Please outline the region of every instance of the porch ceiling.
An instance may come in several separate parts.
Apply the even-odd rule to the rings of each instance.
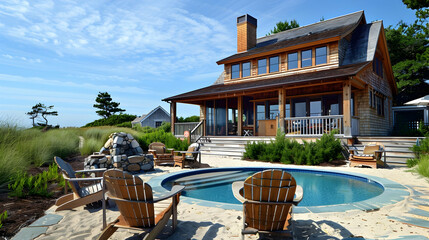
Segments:
[[[326,80],[329,81],[354,76],[371,62],[360,63],[338,67],[339,68],[320,71],[275,78],[256,81],[252,81],[234,84],[221,84],[213,85],[192,91],[167,98],[166,98],[161,101],[169,101],[189,103],[197,102],[203,98],[212,97],[217,97],[220,95],[226,96],[227,95],[244,95],[242,94],[263,90],[273,90],[276,88],[287,87],[288,85],[300,83],[310,83],[316,81]]]

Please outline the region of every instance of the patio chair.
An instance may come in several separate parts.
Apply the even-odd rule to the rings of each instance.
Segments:
[[[135,230],[141,230],[147,232],[145,239],[154,239],[166,225],[171,215],[173,217],[172,227],[174,231],[177,225],[177,205],[179,201],[180,193],[184,188],[184,186],[175,185],[170,192],[165,193],[157,198],[153,197],[152,188],[140,178],[120,170],[112,169],[105,172],[103,177],[105,186],[103,190],[107,197],[115,201],[120,213],[119,217],[113,222],[106,226],[106,213],[105,202],[103,202],[103,230],[98,239],[107,239],[119,228],[123,228]],[[156,215],[154,203],[156,203],[170,198],[172,199],[168,207]]]
[[[179,156],[175,156],[174,159],[174,167],[179,166],[183,169],[187,162],[188,163],[195,163],[198,161],[201,165],[201,152],[199,151],[200,145],[199,143],[194,143],[189,146],[187,151],[178,151],[174,152],[178,154],[179,153],[183,155]]]
[[[242,182],[234,182],[232,186],[233,193],[237,200],[243,203],[243,221],[244,225],[241,233],[244,240],[244,234],[266,234],[275,237],[292,237],[291,222],[292,206],[298,204],[302,199],[303,195],[303,191],[301,187],[297,185],[295,180],[292,175],[282,170],[277,170],[271,169],[256,173]],[[297,197],[294,198],[296,192]]]
[[[65,195],[57,199],[55,205],[59,207],[54,211],[68,210],[84,205],[85,205],[102,200],[102,182],[101,184],[102,177],[82,178],[77,178],[75,173],[101,173],[105,171],[105,168],[86,170],[74,171],[70,165],[59,157],[54,157],[54,160],[62,172],[63,176],[66,181],[65,188]],[[96,182],[92,185],[82,187],[78,184],[84,182]],[[71,184],[72,193],[67,194],[67,182]]]
[[[362,154],[358,154],[356,149],[349,149],[350,155],[349,159],[350,161],[350,167],[361,166],[365,166],[373,168],[381,167],[385,167],[386,165],[385,160],[385,156],[384,155],[384,160],[385,161],[381,160],[383,154],[385,154],[384,147],[383,145],[379,143],[374,143],[376,144],[365,145]]]
[[[157,167],[161,164],[167,163],[170,164],[174,164],[174,149],[170,148],[168,150],[163,143],[159,142],[154,142],[149,145],[149,150],[148,150],[154,157],[154,162]]]

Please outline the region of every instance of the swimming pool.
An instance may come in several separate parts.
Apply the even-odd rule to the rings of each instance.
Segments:
[[[360,174],[337,171],[314,169],[310,167],[295,166],[289,167],[283,168],[275,167],[273,168],[286,170],[292,174],[296,180],[298,184],[302,186],[304,191],[304,198],[296,209],[295,207],[295,212],[322,212],[345,211],[353,209],[368,210],[373,210],[385,205],[397,202],[409,194],[405,187],[395,182],[382,178]],[[189,170],[169,174],[151,179],[148,183],[158,192],[167,191],[171,186],[175,182],[186,186],[186,190],[182,195],[182,201],[189,203],[207,206],[213,206],[228,209],[241,209],[242,205],[232,196],[231,183],[235,181],[242,181],[255,172],[264,170],[269,168],[257,167],[242,167],[240,168],[216,168],[196,170]]]

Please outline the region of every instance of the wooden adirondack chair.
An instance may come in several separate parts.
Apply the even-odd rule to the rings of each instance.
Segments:
[[[143,180],[138,177],[116,169],[112,169],[104,172],[104,181],[105,187],[103,191],[108,198],[114,200],[120,211],[120,216],[113,222],[106,226],[106,214],[105,201],[103,201],[103,231],[98,239],[108,239],[118,228],[122,228],[138,230],[142,230],[148,232],[143,239],[154,239],[166,225],[170,217],[173,216],[173,231],[177,225],[177,205],[179,201],[180,193],[184,188],[184,186],[174,185],[171,191],[157,198],[153,198],[152,189],[147,183],[143,183]],[[171,204],[160,213],[155,216],[155,210],[154,203],[167,199],[172,198]]]
[[[179,153],[183,155],[179,156],[174,156],[174,167],[179,166],[183,169],[187,163],[194,163],[198,161],[200,165],[201,163],[201,152],[199,151],[200,147],[199,143],[193,143],[188,147],[187,151],[175,151],[175,155]]]
[[[374,168],[381,167],[385,167],[386,165],[385,161],[382,160],[382,155],[385,154],[384,147],[385,146],[380,143],[374,143],[368,145],[364,147],[362,154],[358,154],[356,150],[352,149],[349,149],[350,155],[349,159],[350,161],[350,167],[361,166],[365,166]]]
[[[296,205],[302,200],[303,194],[302,188],[296,185],[296,181],[287,171],[271,169],[256,173],[242,182],[234,182],[232,188],[234,195],[239,201],[243,203],[243,220],[244,226],[241,234],[243,240],[245,234],[254,234],[258,233],[267,234],[273,236],[292,236],[291,223],[292,205]],[[296,192],[298,197],[294,198]]]
[[[80,173],[103,172],[107,169],[104,168],[87,170],[74,171],[72,167],[65,161],[58,157],[54,157],[54,161],[55,161],[62,172],[64,179],[70,183],[73,193],[67,194],[67,184],[65,185],[65,189],[66,195],[58,198],[55,204],[58,208],[54,211],[58,211],[71,209],[98,201],[102,199],[102,185],[101,183],[102,177],[86,178],[76,178],[76,173]],[[89,186],[81,187],[78,182],[95,182],[95,184]]]
[[[171,148],[167,149],[163,143],[159,142],[154,142],[149,145],[148,153],[149,151],[154,157],[154,163],[157,167],[158,166],[163,163],[174,164],[174,149]]]

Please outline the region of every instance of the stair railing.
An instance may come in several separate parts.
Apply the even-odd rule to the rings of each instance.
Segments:
[[[195,143],[196,142],[203,136],[203,132],[204,120],[201,120],[190,132],[190,137],[191,143]]]

